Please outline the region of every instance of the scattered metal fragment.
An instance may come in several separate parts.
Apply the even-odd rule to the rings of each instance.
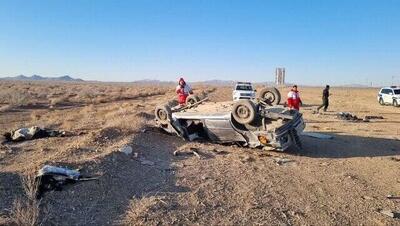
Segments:
[[[374,119],[384,119],[384,117],[382,116],[368,115],[364,117],[365,120]]]
[[[400,196],[389,195],[385,196],[389,199],[394,200],[400,200]]]
[[[127,155],[130,155],[133,151],[132,147],[127,145],[124,146],[119,149],[119,151]]]
[[[342,119],[343,120],[356,122],[358,121],[362,121],[363,119],[358,118],[356,115],[349,112],[340,112],[335,116],[339,119]]]
[[[379,213],[383,214],[392,218],[398,218],[396,219],[400,218],[400,213],[391,211],[389,210],[378,210]]]
[[[274,162],[278,165],[280,166],[286,164],[286,163],[295,162],[295,160],[285,158],[281,158],[277,157],[279,158],[274,158]]]
[[[32,126],[34,127],[25,128],[21,128],[3,134],[7,142],[8,141],[17,142],[22,141],[48,137],[61,137],[66,135],[65,131],[54,130],[45,128],[41,128],[37,126]]]
[[[76,170],[69,169],[65,167],[60,167],[48,165],[44,165],[39,171],[35,179],[35,180],[38,185],[37,198],[41,198],[46,191],[54,190],[58,191],[62,190],[63,186],[81,181],[97,180],[100,177],[92,177],[82,176],[80,172]]]
[[[190,148],[190,150],[197,158],[201,159],[201,157],[199,153],[197,151],[199,150],[196,148]]]

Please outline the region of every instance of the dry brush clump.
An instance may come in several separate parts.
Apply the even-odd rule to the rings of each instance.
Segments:
[[[21,197],[19,197],[14,201],[10,217],[12,222],[13,222],[17,225],[30,226],[34,226],[39,225],[44,221],[40,219],[41,215],[40,202],[37,198],[37,194],[39,186],[39,181],[35,179],[35,175],[33,174],[21,175],[21,181],[24,193]]]
[[[166,208],[164,207],[168,204],[163,200],[164,198],[165,197],[149,196],[150,197],[144,196],[144,197],[137,199],[132,200],[130,206],[128,210],[124,215],[123,219],[119,222],[123,225],[153,225],[156,223],[151,221],[149,218],[153,213],[159,209]]]

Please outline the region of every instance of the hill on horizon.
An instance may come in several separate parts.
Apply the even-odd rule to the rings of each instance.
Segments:
[[[37,75],[28,76],[22,75],[17,75],[19,76],[11,77],[4,77],[0,78],[0,80],[22,81],[58,81],[77,82],[81,82],[85,80],[78,78],[72,78],[71,76],[67,75],[56,77],[49,77]]]

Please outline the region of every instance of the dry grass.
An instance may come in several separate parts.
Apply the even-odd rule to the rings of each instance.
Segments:
[[[157,211],[157,209],[163,208],[165,204],[167,204],[163,199],[163,197],[151,196],[144,196],[143,198],[137,199],[132,200],[128,210],[125,214],[124,218],[123,219],[120,223],[124,225],[147,225],[151,224],[148,219],[150,215],[150,213]]]
[[[0,105],[8,105],[14,107],[33,105],[31,106],[37,105],[58,106],[80,104],[94,104],[107,103],[117,101],[127,100],[140,98],[157,95],[163,95],[169,90],[165,87],[159,87],[143,86],[127,84],[119,84],[113,85],[98,83],[60,83],[62,84],[51,82],[46,83],[36,82],[9,82],[5,81],[0,84]]]
[[[40,219],[40,200],[36,199],[36,195],[38,190],[38,181],[35,180],[35,176],[32,174],[29,174],[21,176],[21,181],[23,188],[24,192],[24,196],[18,198],[14,201],[13,206],[11,212],[11,221],[17,225],[28,226],[33,226],[40,225],[41,220]]]

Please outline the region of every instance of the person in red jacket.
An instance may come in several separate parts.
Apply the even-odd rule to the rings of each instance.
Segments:
[[[291,90],[288,94],[287,103],[290,110],[296,109],[295,110],[299,111],[300,105],[301,104],[302,104],[299,93],[297,89],[297,85],[294,85]]]
[[[176,92],[178,95],[178,101],[180,105],[185,105],[187,96],[190,94],[194,94],[193,93],[192,89],[189,84],[187,84],[183,78],[180,78],[178,82],[178,86],[176,88]]]

